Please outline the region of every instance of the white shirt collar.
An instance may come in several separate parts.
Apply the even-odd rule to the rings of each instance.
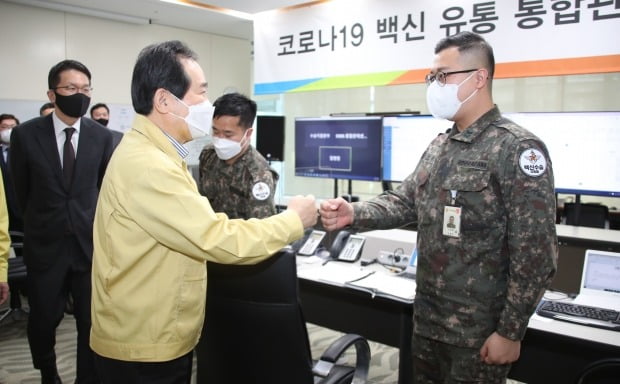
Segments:
[[[64,138],[65,132],[64,134],[64,129],[70,126],[76,129],[76,133],[78,133],[79,135],[81,123],[81,118],[78,118],[74,124],[73,125],[69,125],[61,121],[54,111],[53,113],[52,111],[52,117],[55,133],[56,136],[63,135]]]

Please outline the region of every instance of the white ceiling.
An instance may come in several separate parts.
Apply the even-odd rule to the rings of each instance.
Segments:
[[[2,0],[14,3],[40,7],[62,11],[87,14],[104,18],[117,15],[133,17],[136,22],[141,21],[164,25],[251,40],[253,32],[252,21],[246,17],[259,12],[276,9],[312,2],[311,0],[174,0],[163,1],[159,0]],[[242,12],[248,15],[233,16],[227,10]]]

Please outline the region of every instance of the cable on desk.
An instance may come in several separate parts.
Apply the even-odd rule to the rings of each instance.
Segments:
[[[365,275],[362,276],[358,278],[344,282],[346,283],[344,284],[356,282],[364,279],[374,274],[377,271],[371,271]]]
[[[404,272],[399,268],[393,265],[379,264],[381,265],[386,269],[392,273],[397,274]]]
[[[576,297],[576,294],[571,293],[571,294],[566,293],[561,291],[552,290],[549,290],[543,295],[543,299],[551,301],[559,301],[573,299]]]

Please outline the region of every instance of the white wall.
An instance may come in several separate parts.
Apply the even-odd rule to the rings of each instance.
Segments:
[[[234,87],[240,92],[251,94],[251,45],[249,41],[158,25],[138,25],[14,4],[0,2],[0,50],[1,54],[0,75],[0,100],[5,101],[0,106],[6,106],[8,101],[20,101],[37,106],[30,116],[17,116],[23,120],[38,115],[38,106],[47,100],[47,77],[50,67],[64,59],[75,59],[86,65],[92,73],[93,103],[100,102],[131,105],[130,86],[132,72],[137,56],[142,48],[151,43],[167,40],[178,39],[188,44],[199,56],[199,61],[207,77],[209,97],[212,101],[223,93],[224,88]],[[1,109],[0,113],[13,113]]]

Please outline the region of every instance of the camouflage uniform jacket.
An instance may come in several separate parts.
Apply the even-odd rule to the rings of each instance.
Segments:
[[[494,107],[461,133],[454,127],[450,133],[438,136],[428,147],[415,170],[396,190],[387,192],[365,203],[355,204],[355,227],[391,228],[416,220],[418,224],[418,249],[417,288],[414,306],[414,332],[423,336],[461,347],[479,347],[493,331],[512,340],[521,340],[526,332],[529,319],[546,288],[550,284],[556,269],[557,245],[553,172],[546,147],[536,136],[500,115],[498,108]],[[449,205],[461,207],[460,238],[443,236],[444,208]],[[453,204],[451,191],[457,191]]]
[[[202,151],[199,158],[199,187],[200,193],[208,198],[214,211],[226,213],[230,218],[238,218],[243,219],[268,217],[276,213],[274,202],[275,187],[279,176],[269,165],[262,155],[251,146],[248,150],[231,165],[218,158],[212,145],[207,145]]]

